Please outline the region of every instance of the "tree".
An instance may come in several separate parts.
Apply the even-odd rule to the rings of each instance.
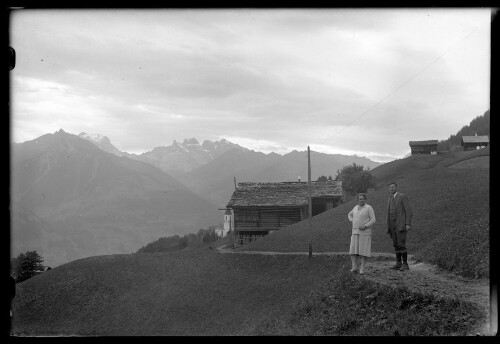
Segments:
[[[137,253],[154,252],[167,252],[171,251],[178,250],[178,246],[181,239],[178,235],[167,237],[162,237],[155,241],[146,245],[138,250]]]
[[[207,229],[200,229],[198,233],[201,235],[202,241],[204,243],[208,243],[213,242],[217,240],[217,237],[215,231],[217,227],[218,226],[212,225]]]
[[[204,244],[218,240],[215,231],[218,226],[212,225],[207,229],[202,228],[196,233],[189,233],[181,237],[177,235],[169,237],[163,237],[139,249],[136,253],[161,252],[166,252],[182,250],[187,247],[195,248],[196,247],[200,247]],[[221,223],[219,227],[223,227]]]
[[[19,254],[16,258],[12,259],[11,263],[11,267],[13,274],[14,279],[15,277],[16,282],[21,282],[30,278],[34,276],[38,273],[44,271],[44,267],[43,262],[44,261],[43,257],[38,254],[36,250],[34,251],[28,251],[24,253]]]
[[[342,188],[347,194],[352,196],[361,193],[365,193],[370,188],[375,187],[375,182],[374,178],[368,170],[364,170],[364,166],[353,163],[352,165],[348,165],[337,171],[337,176],[336,174],[335,180],[342,181]]]
[[[179,249],[182,249],[188,246],[188,238],[185,234],[179,241],[178,246]]]

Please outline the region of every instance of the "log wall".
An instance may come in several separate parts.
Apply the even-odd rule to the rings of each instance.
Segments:
[[[238,231],[263,231],[276,230],[294,223],[301,221],[301,208],[246,208],[244,209],[234,208],[235,229]]]

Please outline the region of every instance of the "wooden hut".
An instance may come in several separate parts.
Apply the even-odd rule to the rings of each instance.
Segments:
[[[473,150],[474,150],[486,147],[489,143],[489,138],[487,135],[483,135],[479,136],[477,134],[474,136],[462,136],[461,145],[462,146],[464,151]]]
[[[420,154],[430,154],[434,155],[438,153],[437,152],[438,140],[427,140],[425,141],[409,141],[409,143],[411,150],[411,155]]]
[[[280,182],[276,183],[239,183],[227,205],[234,215],[234,230],[240,245],[254,240],[271,232],[308,218],[309,197],[308,199],[308,182]],[[312,216],[316,215],[334,207],[340,203],[342,196],[342,186],[341,181],[328,181],[326,182],[311,182]]]

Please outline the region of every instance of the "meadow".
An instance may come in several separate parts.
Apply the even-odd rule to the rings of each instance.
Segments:
[[[222,254],[206,247],[185,252],[147,253],[91,257],[69,263],[20,283],[13,307],[14,320],[13,333],[17,336],[147,336],[179,335],[200,336],[225,335],[393,335],[396,330],[411,335],[445,335],[470,333],[484,315],[471,303],[449,300],[437,300],[431,296],[405,290],[382,288],[375,283],[357,278],[348,272],[350,265],[348,257],[304,256],[269,256],[237,254]]]
[[[75,261],[56,268],[18,284],[18,294],[13,305],[14,320],[13,333],[27,335],[234,335],[251,333],[266,315],[283,313],[295,302],[305,296],[345,264],[345,258],[329,259],[325,257],[275,256],[225,255],[205,248],[183,252],[159,253],[146,253],[92,257]]]

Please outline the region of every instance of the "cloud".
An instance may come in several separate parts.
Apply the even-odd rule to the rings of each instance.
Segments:
[[[28,137],[21,129],[25,127],[35,127],[39,129],[35,135],[40,136],[46,133],[55,131],[61,128],[77,131],[81,128],[87,129],[106,123],[107,115],[102,109],[97,97],[88,97],[80,94],[74,90],[71,86],[51,81],[25,77],[15,77],[13,80],[12,91],[12,113],[16,114],[13,120],[13,138],[16,142],[33,139],[35,137]]]
[[[311,150],[329,154],[355,155],[358,156],[366,157],[374,161],[379,162],[386,162],[401,158],[401,155],[396,155],[387,153],[379,152],[368,150],[359,150],[344,148],[338,146],[332,145],[321,145],[317,144],[311,146]]]
[[[108,136],[119,149],[143,151],[189,137],[205,138],[236,137],[259,149],[303,147],[309,144],[328,145],[334,139],[336,149],[377,154],[381,157],[405,154],[409,139],[444,139],[489,108],[489,27],[480,25],[490,17],[488,11],[449,10],[347,10],[180,10],[64,11],[36,10],[17,12],[12,21],[12,43],[19,59],[13,75],[13,133],[16,138],[26,138],[46,128],[50,133],[62,127],[69,132],[99,132]],[[477,24],[478,29],[466,37]]]
[[[258,139],[254,139],[246,137],[229,136],[225,135],[217,138],[218,139],[225,139],[231,142],[236,143],[248,149],[263,152],[267,154],[273,152],[280,154],[285,154],[290,152],[290,147],[282,145],[276,142],[270,140]]]

